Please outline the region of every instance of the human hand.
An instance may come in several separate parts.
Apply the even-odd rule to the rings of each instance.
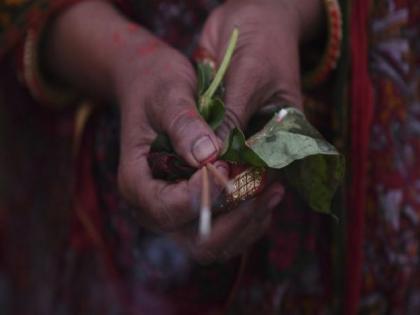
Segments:
[[[226,116],[224,123],[218,131],[219,136],[223,139],[234,126],[246,130],[250,118],[264,106],[270,104],[289,103],[301,108],[302,104],[302,97],[300,87],[299,60],[299,42],[314,36],[318,30],[322,13],[322,4],[320,0],[314,1],[300,0],[291,2],[275,0],[230,0],[219,7],[211,14],[206,23],[200,41],[200,46],[219,64],[225,51],[227,41],[234,27],[238,27],[240,31],[238,44],[224,82],[226,92],[225,96]]]
[[[196,83],[195,72],[188,60],[145,29],[124,17],[109,3],[97,0],[81,2],[65,10],[52,22],[46,40],[45,54],[49,71],[62,81],[99,100],[117,103],[120,108],[122,124],[119,175],[119,185],[124,196],[136,209],[140,223],[150,229],[162,231],[174,230],[197,217],[197,212],[191,201],[199,198],[200,171],[188,181],[183,181],[173,184],[153,179],[146,159],[151,145],[158,133],[167,133],[176,152],[191,166],[197,168],[205,162],[217,157],[219,150],[219,143],[213,132],[201,118],[196,109],[194,97]]]
[[[231,0],[215,10],[206,23],[200,42],[201,47],[215,59],[216,64],[220,64],[226,49],[226,44],[234,27],[238,27],[240,31],[239,41],[224,82],[226,113],[224,122],[218,130],[218,135],[223,139],[234,126],[245,130],[252,115],[259,111],[265,104],[286,102],[294,104],[300,108],[302,104],[300,89],[298,45],[305,26],[298,21],[302,17],[297,8],[280,1],[235,1]],[[265,186],[264,190],[257,198],[244,202],[235,209],[218,215],[214,227],[212,236],[198,252],[209,259],[228,259],[240,253],[250,246],[265,233],[270,224],[273,209],[281,202],[284,192],[283,185],[274,182]],[[228,245],[220,247],[223,242]],[[203,253],[203,247],[208,251]]]
[[[189,61],[178,52],[150,34],[147,36],[143,34],[140,41],[136,45],[132,52],[125,52],[129,57],[132,53],[133,58],[126,58],[127,62],[118,70],[116,75],[117,99],[121,109],[121,150],[119,172],[119,182],[122,193],[130,203],[139,209],[138,214],[139,220],[144,226],[166,232],[176,230],[181,226],[195,219],[198,214],[192,202],[200,197],[201,171],[196,172],[191,179],[172,183],[153,178],[148,162],[148,157],[151,145],[159,134],[167,134],[176,153],[184,159],[190,166],[198,168],[208,162],[217,158],[220,146],[217,137],[201,117],[196,109],[194,95],[196,84],[195,72]],[[139,47],[149,47],[152,51],[137,58],[135,57]]]

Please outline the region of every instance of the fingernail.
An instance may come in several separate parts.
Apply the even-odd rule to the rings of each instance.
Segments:
[[[217,171],[218,171],[223,175],[227,177],[229,175],[229,171],[227,165],[224,164],[226,163],[222,163],[218,161],[213,165],[216,167]]]
[[[215,154],[217,150],[210,138],[209,136],[204,136],[200,138],[194,143],[192,150],[192,153],[196,160],[201,163],[207,160]]]

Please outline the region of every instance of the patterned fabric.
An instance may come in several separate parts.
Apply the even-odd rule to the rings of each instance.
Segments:
[[[370,70],[375,92],[375,110],[370,142],[369,192],[366,210],[366,225],[370,228],[366,229],[364,246],[365,260],[363,272],[363,296],[361,307],[361,314],[420,314],[420,170],[419,166],[420,142],[420,3],[416,1],[392,1],[376,1],[371,22]]]

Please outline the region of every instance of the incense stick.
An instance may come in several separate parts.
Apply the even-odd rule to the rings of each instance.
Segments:
[[[228,179],[228,178],[218,171],[216,167],[210,163],[206,165],[209,170],[215,177],[219,182],[219,183],[225,187],[227,193],[230,194],[234,191],[234,187],[233,182]]]
[[[199,232],[200,238],[205,239],[210,235],[211,227],[211,220],[210,197],[210,191],[208,173],[207,168],[205,165],[202,169],[202,183],[201,204],[199,222]]]

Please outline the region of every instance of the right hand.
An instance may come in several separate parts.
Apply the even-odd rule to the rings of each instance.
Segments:
[[[177,153],[191,166],[197,168],[206,161],[217,158],[220,148],[219,142],[213,132],[198,114],[195,104],[196,76],[191,63],[177,51],[164,43],[145,29],[133,23],[120,13],[108,2],[97,0],[80,2],[64,10],[52,21],[47,35],[45,55],[49,72],[62,81],[97,99],[119,103],[121,115],[121,136],[120,159],[118,179],[122,194],[137,210],[139,222],[147,228],[161,231],[174,230],[196,218],[198,213],[190,200],[199,200],[200,171],[187,181],[182,181],[174,184],[153,179],[147,160],[151,144],[160,132],[168,135]]]
[[[197,218],[198,213],[192,202],[200,199],[201,171],[196,172],[190,179],[174,183],[153,179],[147,159],[151,144],[160,132],[168,135],[175,150],[189,165],[198,168],[206,162],[216,159],[220,150],[219,140],[198,113],[195,103],[196,77],[195,72],[190,62],[178,52],[150,34],[143,34],[139,42],[127,49],[124,60],[128,60],[120,66],[115,76],[117,100],[121,109],[121,147],[118,177],[120,188],[123,195],[138,211],[139,222],[148,228],[160,231],[173,231]]]

